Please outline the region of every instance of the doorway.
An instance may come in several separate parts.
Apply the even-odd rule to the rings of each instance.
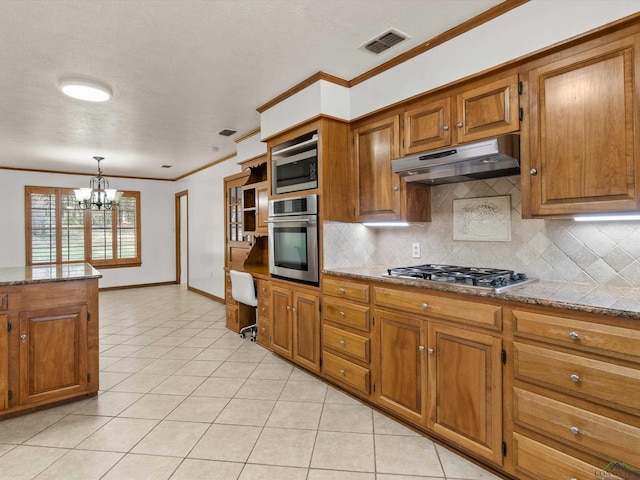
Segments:
[[[176,237],[175,241],[176,245],[176,278],[175,283],[188,286],[189,285],[188,270],[188,217],[188,189],[175,194],[175,227]]]

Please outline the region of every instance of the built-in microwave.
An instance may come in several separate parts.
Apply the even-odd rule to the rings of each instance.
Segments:
[[[317,141],[317,131],[271,148],[271,164],[272,194],[274,195],[318,188],[318,164]]]
[[[269,200],[268,230],[269,264],[271,275],[277,278],[296,281],[318,286],[319,280],[318,225],[318,214],[317,195],[308,195],[304,196]]]

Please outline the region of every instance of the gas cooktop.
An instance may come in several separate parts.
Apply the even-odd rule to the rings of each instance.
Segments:
[[[416,279],[433,282],[453,284],[468,287],[494,291],[500,293],[525,284],[537,281],[537,279],[528,278],[525,273],[516,273],[512,270],[455,266],[435,264],[427,264],[414,266],[390,268],[385,276]]]

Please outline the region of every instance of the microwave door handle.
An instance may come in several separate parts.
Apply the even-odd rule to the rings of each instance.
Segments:
[[[306,218],[302,219],[298,219],[294,220],[286,219],[267,219],[266,222],[267,223],[310,223],[310,220]]]

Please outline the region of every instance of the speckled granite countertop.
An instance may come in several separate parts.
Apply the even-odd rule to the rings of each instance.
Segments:
[[[101,278],[102,274],[91,265],[87,263],[75,263],[71,264],[60,264],[17,267],[10,267],[0,268],[0,286],[6,286],[53,282],[88,279],[95,278]]]
[[[609,287],[579,283],[572,283],[549,281],[539,281],[518,287],[504,293],[498,294],[493,292],[443,283],[442,284],[394,277],[382,277],[387,271],[385,266],[364,266],[358,267],[327,269],[323,273],[349,278],[365,280],[375,280],[379,282],[395,285],[401,285],[499,299],[529,304],[569,309],[577,311],[622,317],[640,320],[640,288]]]

